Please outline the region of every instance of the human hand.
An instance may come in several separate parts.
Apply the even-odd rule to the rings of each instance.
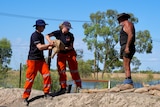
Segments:
[[[65,50],[69,50],[73,49],[70,45],[69,47],[65,47]]]
[[[54,46],[54,42],[52,41],[50,42],[49,42],[48,46],[49,44],[48,49],[52,49]]]
[[[128,53],[126,54],[130,53],[129,48],[130,47],[126,47],[125,49],[125,53]]]

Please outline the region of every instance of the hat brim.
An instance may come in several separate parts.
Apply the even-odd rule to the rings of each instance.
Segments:
[[[126,19],[130,18],[130,15],[128,14],[120,14],[117,16],[117,20],[119,20],[121,18],[128,18]]]
[[[33,25],[33,27],[38,26],[44,26],[49,24],[44,24],[42,25]]]
[[[68,29],[72,29],[72,27],[66,26]]]

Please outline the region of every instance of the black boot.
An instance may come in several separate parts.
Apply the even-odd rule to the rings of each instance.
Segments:
[[[23,105],[28,106],[29,106],[29,103],[28,98],[25,98],[23,101]]]
[[[44,96],[45,99],[52,99],[52,97],[49,93],[45,93]]]
[[[72,85],[68,85],[67,88],[66,94],[67,93],[71,93]]]
[[[66,93],[66,88],[62,88],[57,92],[55,94],[56,96],[61,95]]]

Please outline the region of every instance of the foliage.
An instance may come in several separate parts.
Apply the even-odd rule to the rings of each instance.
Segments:
[[[12,51],[10,41],[5,38],[2,38],[0,41],[0,72],[4,72],[8,71],[8,66],[10,63],[11,58],[12,54]]]
[[[147,53],[151,53],[152,51],[152,41],[150,33],[148,30],[144,30],[146,31],[139,31],[137,32],[136,41],[136,50],[138,53],[142,53],[146,52]]]
[[[6,79],[8,76],[7,72],[0,72],[0,87],[7,87],[6,80]]]
[[[147,80],[148,81],[154,80],[153,79],[153,74],[152,73],[148,73]]]
[[[83,49],[76,49],[77,56],[77,60],[82,59],[83,55]]]
[[[138,72],[142,73],[146,73],[148,74],[151,73],[155,73],[151,70],[141,70]]]
[[[85,63],[85,61],[81,59],[82,60],[78,60],[79,70],[79,74],[80,72],[81,77],[86,77],[91,76],[91,74],[93,71],[93,60],[87,60]]]
[[[138,71],[139,67],[141,64],[140,60],[139,60],[135,57],[133,57],[131,63],[134,67],[132,70],[134,72]]]

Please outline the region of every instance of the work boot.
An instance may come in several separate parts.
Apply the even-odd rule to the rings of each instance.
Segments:
[[[132,79],[128,79],[128,78],[124,80],[122,85],[120,85],[119,89],[120,87],[120,91],[121,91],[134,88],[133,86],[133,82]]]
[[[23,105],[28,106],[29,106],[29,103],[28,98],[25,98],[23,101]]]
[[[75,93],[79,93],[82,88],[80,87],[76,87],[75,92]]]
[[[117,85],[109,90],[111,91],[109,92],[117,92],[126,90],[134,88],[133,86],[133,82],[132,79],[125,79],[123,82],[123,84]]]
[[[56,91],[55,96],[61,95],[66,93],[66,88],[61,88],[57,93]]]
[[[72,85],[71,84],[67,86],[67,88],[66,93],[70,93],[72,88]]]
[[[45,93],[44,96],[45,99],[52,99],[52,97],[49,93]]]
[[[132,79],[125,79],[123,82],[123,84],[133,84],[133,83]]]

